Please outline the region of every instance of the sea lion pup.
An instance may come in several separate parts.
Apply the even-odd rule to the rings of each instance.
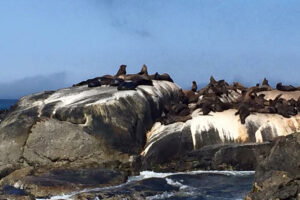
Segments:
[[[196,81],[193,81],[192,84],[192,89],[190,89],[194,92],[198,91],[197,90],[197,85]]]
[[[137,74],[141,75],[144,75],[148,76],[147,66],[144,64],[142,67],[141,71]]]
[[[128,66],[124,65],[121,65],[119,68],[119,69],[116,75],[115,76],[115,77],[119,77],[121,75],[126,75],[126,67]]]
[[[294,87],[295,86],[289,85],[282,85],[281,81],[280,83],[277,83],[276,88],[277,90],[284,91],[295,91],[298,89]]]

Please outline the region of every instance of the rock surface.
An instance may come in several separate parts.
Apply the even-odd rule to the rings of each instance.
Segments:
[[[277,114],[251,113],[242,125],[240,117],[236,115],[237,109],[227,109],[221,112],[211,112],[207,115],[203,115],[203,110],[205,106],[199,109],[194,102],[202,98],[194,93],[189,100],[189,105],[179,103],[183,93],[177,85],[171,82],[153,80],[153,86],[138,86],[136,90],[124,91],[118,91],[116,87],[107,86],[95,87],[90,87],[86,85],[35,94],[21,98],[18,102],[6,115],[0,126],[0,186],[8,185],[23,188],[36,196],[46,196],[90,187],[119,184],[125,181],[128,175],[142,170],[171,171],[183,171],[195,169],[220,169],[253,170],[268,154],[273,145],[270,141],[279,136],[284,136],[300,130],[300,114],[287,118]],[[228,95],[218,95],[218,102],[233,103],[242,96],[241,92],[230,90]],[[183,115],[172,119],[174,113],[166,113],[166,109],[170,104],[175,106],[168,111],[177,111]],[[298,99],[299,91],[284,94],[282,98],[291,98]],[[271,99],[276,97],[276,91],[263,91],[267,98]],[[166,116],[171,124],[163,125],[160,120]],[[93,177],[101,177],[105,182],[93,182]],[[102,173],[113,174],[111,180],[106,179]],[[65,179],[59,178],[58,174]],[[86,181],[91,178],[91,182]]]
[[[15,185],[12,181],[6,178],[15,175],[16,179],[29,176],[39,170],[44,168],[49,170],[58,168],[79,169],[77,168],[88,169],[95,167],[113,169],[124,171],[130,170],[130,156],[141,152],[146,142],[146,133],[161,114],[162,110],[162,105],[176,99],[180,88],[176,84],[166,81],[153,81],[153,86],[138,86],[134,91],[117,91],[117,87],[99,87],[89,88],[85,86],[67,88],[56,91],[45,92],[31,95],[21,98],[0,124],[0,171],[1,185],[10,184]],[[19,172],[19,170],[30,168],[34,171],[27,174]],[[24,187],[33,184],[27,181],[23,181]]]
[[[274,199],[284,200],[282,199],[296,200],[300,200],[300,133],[294,133],[296,134],[289,135],[285,137],[281,137],[274,141],[274,145],[266,159],[259,164],[256,170],[255,178],[255,182],[253,186],[252,192],[245,198],[248,200]]]
[[[225,145],[232,145],[233,150],[232,153],[236,152],[241,153],[245,150],[244,155],[248,155],[246,148],[255,149],[253,156],[257,159],[261,153],[265,155],[266,149],[259,153],[261,149],[270,148],[270,145],[260,145],[258,144],[268,142],[279,136],[284,136],[300,130],[300,114],[290,118],[285,118],[276,114],[268,114],[256,113],[249,116],[246,120],[246,124],[241,124],[238,116],[235,115],[236,110],[231,109],[222,112],[212,113],[209,115],[203,115],[197,110],[192,114],[193,118],[185,122],[179,122],[168,125],[163,125],[157,122],[147,134],[147,142],[144,151],[141,153],[145,168],[150,169],[155,166],[163,165],[168,166],[173,160],[176,164],[176,160],[184,158],[188,152],[200,152],[204,146],[219,144],[219,149],[212,147],[217,152],[223,156],[233,156],[224,152]],[[244,170],[249,170],[250,168],[235,162],[235,164],[228,161],[227,164],[235,169]],[[250,146],[236,145],[233,144],[242,144],[244,143],[254,143]],[[204,165],[205,168],[209,167],[215,169],[215,164],[211,165]],[[255,170],[256,161],[251,165]],[[239,162],[243,162],[241,158]],[[210,150],[205,153],[210,153]]]

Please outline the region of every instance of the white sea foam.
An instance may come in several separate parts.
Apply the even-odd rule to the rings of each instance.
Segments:
[[[175,196],[175,193],[173,192],[163,192],[165,193],[155,195],[153,196],[146,197],[146,200],[153,200],[164,199],[169,198]]]

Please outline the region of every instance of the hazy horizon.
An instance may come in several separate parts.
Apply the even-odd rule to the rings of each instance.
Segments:
[[[230,1],[214,0],[153,0],[149,1],[131,0],[126,1],[118,0],[47,0],[43,1],[35,0],[11,0],[9,1],[0,1],[0,67],[1,71],[0,88],[0,98],[18,98],[27,94],[66,87],[86,79],[106,74],[115,74],[120,64],[127,64],[128,73],[137,73],[143,64],[147,64],[150,73],[169,73],[177,84],[185,88],[190,86],[192,80],[196,80],[199,85],[207,84],[211,75],[218,79],[224,79],[230,83],[237,80],[247,85],[254,85],[266,77],[273,86],[278,82],[289,84],[299,85],[298,76],[300,69],[300,2],[295,0],[267,0],[263,1],[253,0],[234,0]]]

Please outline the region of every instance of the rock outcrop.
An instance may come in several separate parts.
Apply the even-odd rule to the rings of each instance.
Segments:
[[[185,162],[185,157],[189,154],[193,154],[195,159],[195,152],[201,153],[195,161],[202,163],[200,155],[209,154],[211,155],[210,160],[213,160],[215,153],[225,156],[224,152],[224,148],[230,144],[235,149],[232,155],[228,154],[232,159],[234,152],[241,152],[246,148],[254,149],[250,154],[246,151],[242,154],[240,158],[251,155],[255,158],[251,168],[241,164],[242,159],[237,159],[241,163],[230,161],[224,162],[224,165],[240,170],[244,170],[255,169],[259,157],[264,157],[265,152],[269,151],[265,149],[270,149],[268,142],[279,136],[284,136],[300,130],[300,114],[290,118],[285,118],[276,114],[266,114],[258,113],[250,115],[246,120],[246,124],[240,124],[239,117],[234,114],[236,110],[228,110],[221,112],[211,112],[210,115],[202,115],[197,109],[192,115],[192,119],[185,122],[179,122],[167,125],[163,125],[157,122],[147,134],[147,142],[144,151],[142,152],[143,168],[148,169],[155,167],[159,170],[172,170],[172,161],[186,171],[189,167],[184,168],[184,164],[179,164],[178,160]],[[219,169],[219,165],[209,162],[212,164],[198,164],[204,168]],[[206,153],[203,152],[203,147],[211,146],[211,149],[206,148]],[[246,147],[243,143],[253,143]],[[214,154],[208,153],[214,148]],[[214,147],[217,143],[219,148]]]
[[[274,145],[271,150],[269,154],[264,161],[260,162],[256,170],[255,176],[255,180],[252,191],[246,198],[248,200],[274,199],[284,200],[282,199],[296,200],[300,199],[300,133],[295,133],[285,137],[281,137],[274,141]]]
[[[33,167],[34,172],[41,168],[54,169],[64,169],[93,168],[97,167],[118,169],[126,171],[130,162],[130,156],[141,153],[146,141],[146,132],[151,129],[153,124],[162,112],[162,105],[177,99],[177,95],[180,88],[175,84],[167,81],[154,81],[152,86],[138,86],[134,91],[118,91],[116,87],[103,86],[90,88],[86,86],[67,88],[56,91],[45,92],[31,95],[21,98],[0,124],[0,171],[1,185],[8,184],[8,179],[3,178],[27,167]],[[28,183],[25,179],[21,179],[23,187]]]
[[[127,75],[121,83],[128,83],[126,77],[132,81],[136,76],[138,81],[142,80],[132,88],[118,88],[114,85],[123,75],[113,79],[103,76],[100,82],[106,78],[110,80],[109,84],[102,83],[91,86],[93,79],[79,83],[73,87],[54,91],[44,92],[23,97],[18,102],[10,111],[6,112],[0,124],[0,186],[15,187],[26,191],[29,199],[32,193],[36,198],[86,188],[119,184],[124,182],[128,176],[141,170],[170,171],[181,171],[201,169],[217,169],[254,170],[274,149],[272,140],[279,136],[285,136],[300,130],[300,114],[297,114],[299,106],[297,101],[300,95],[299,91],[288,92],[280,90],[281,98],[277,90],[273,90],[268,86],[248,89],[239,84],[231,86],[224,81],[215,81],[212,77],[210,85],[198,92],[192,91],[182,91],[172,80],[168,74],[156,74],[141,80],[139,76]],[[243,117],[242,106],[246,102],[247,115]],[[258,109],[251,99],[250,93],[259,106],[264,107]],[[263,109],[273,107],[276,112],[268,110],[266,114]],[[151,85],[147,85],[143,80],[151,80]],[[274,101],[280,104],[271,105]],[[96,181],[97,177],[104,181]],[[109,178],[104,174],[111,174]],[[296,112],[290,112],[289,108]]]

